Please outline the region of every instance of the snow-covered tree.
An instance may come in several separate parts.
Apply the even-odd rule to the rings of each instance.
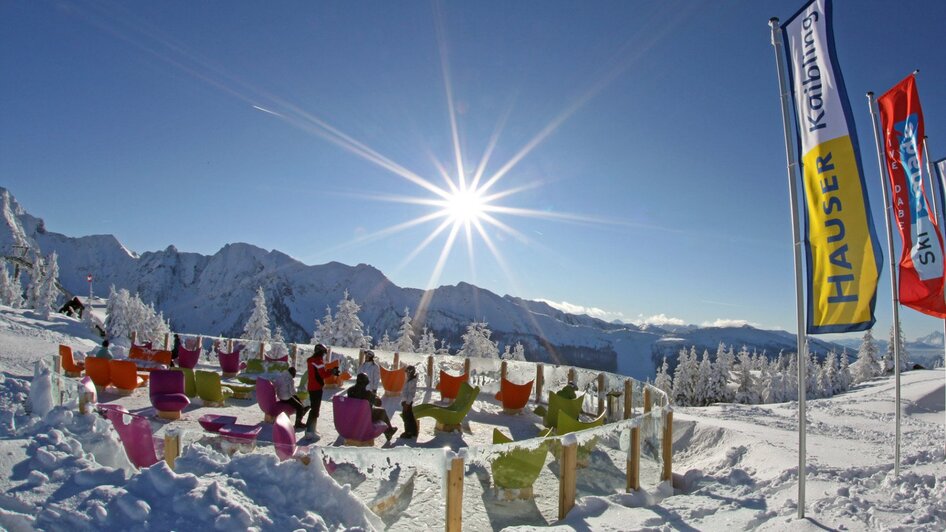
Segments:
[[[668,372],[668,363],[665,355],[663,358],[663,362],[656,375],[654,386],[660,390],[664,391],[671,400],[673,399],[673,385],[672,380]]]
[[[744,347],[740,351],[738,359],[739,363],[736,371],[737,378],[736,401],[745,404],[755,404],[759,402],[755,380],[752,374],[752,359],[747,349]]]
[[[686,406],[695,404],[698,367],[697,354],[696,356],[695,347],[691,347],[689,352],[683,347],[678,356],[678,360],[673,379],[673,396],[675,404]]]
[[[436,348],[437,340],[431,330],[430,332],[425,324],[418,342],[417,352],[427,354],[434,354],[437,350],[437,346]]]
[[[44,276],[45,262],[44,258],[37,252],[33,254],[31,266],[29,270],[29,282],[26,288],[26,308],[37,309],[38,301]]]
[[[22,294],[18,279],[15,280],[12,275],[8,272],[5,262],[0,267],[0,304],[15,308],[19,308],[22,303]]]
[[[325,315],[321,321],[317,319],[315,323],[315,330],[312,341],[313,344],[322,343],[326,345],[337,345],[336,338],[336,331],[334,319],[332,315],[331,308],[327,306]]]
[[[762,383],[761,388],[760,400],[764,403],[774,403],[781,402],[785,394],[785,378],[781,367],[778,360],[772,360],[763,370],[761,378]]]
[[[849,364],[849,357],[846,349],[841,353],[838,375],[838,379],[839,393],[849,390],[853,380]]]
[[[716,391],[710,388],[711,384],[710,378],[712,371],[712,364],[708,350],[704,350],[697,375],[695,399],[695,404],[699,406],[704,406],[709,404],[714,401],[717,395]]]
[[[814,398],[825,397],[819,386],[819,381],[820,365],[815,354],[809,351],[808,358],[808,364],[806,368],[806,398]]]
[[[731,379],[731,375],[732,369],[735,364],[735,357],[732,346],[727,347],[724,343],[720,342],[717,349],[716,360],[713,367],[714,375],[712,378],[714,382],[713,389],[717,391],[718,395],[715,400],[717,402],[732,402],[735,396],[734,391],[728,385]]]
[[[880,371],[884,374],[891,374],[894,370],[894,358],[895,330],[892,325],[889,332],[889,341],[885,352],[881,360]],[[909,359],[909,355],[905,345],[901,325],[898,347],[899,347],[900,371],[906,371],[912,367],[912,363]]]
[[[462,336],[463,344],[460,350],[457,354],[458,356],[474,358],[499,358],[498,344],[490,340],[491,332],[488,327],[486,322],[474,322],[468,325],[467,330]]]
[[[783,372],[784,380],[784,388],[785,394],[783,400],[790,401],[798,400],[798,358],[796,353],[792,353],[788,356],[788,360],[785,371]]]
[[[284,332],[281,326],[276,326],[272,339],[272,351],[270,355],[271,358],[279,358],[288,355],[288,348],[286,345]]]
[[[398,338],[396,344],[396,350],[402,353],[410,353],[415,351],[414,340],[414,332],[412,324],[412,319],[410,315],[409,308],[405,307],[405,314],[402,318]]]
[[[252,342],[261,343],[269,343],[272,339],[272,335],[269,324],[268,312],[265,299],[265,295],[262,286],[259,286],[256,294],[253,300],[254,307],[250,316],[245,325],[241,338]]]
[[[870,328],[864,334],[858,353],[857,360],[853,367],[853,383],[859,383],[864,382],[874,378],[878,375],[879,369],[877,357],[877,347]]]
[[[58,263],[58,256],[56,252],[52,252],[46,259],[36,258],[34,263],[33,276],[30,287],[32,298],[32,307],[46,319],[57,309],[56,305],[59,294],[57,285],[59,272]]]
[[[525,361],[524,347],[521,342],[517,342],[514,347],[507,344],[505,345],[504,350],[500,358],[503,360],[520,361]]]
[[[390,339],[387,331],[385,331],[379,343],[374,347],[377,349],[383,351],[398,351],[397,344]]]
[[[838,370],[839,370],[837,353],[831,350],[826,357],[819,374],[819,385],[825,397],[830,397],[840,392],[840,386],[838,376]]]
[[[372,338],[364,332],[364,326],[358,315],[361,307],[352,299],[350,299],[349,292],[345,290],[342,300],[339,301],[334,319],[334,344],[341,347],[364,348],[366,349],[370,347]]]
[[[153,341],[163,341],[165,334],[169,331],[169,327],[162,314],[155,312],[153,305],[149,306],[145,305],[137,295],[131,295],[127,289],[116,290],[112,285],[106,309],[107,315],[105,325],[108,336],[114,342],[119,343],[130,342],[130,336],[133,331],[138,333],[138,342]]]

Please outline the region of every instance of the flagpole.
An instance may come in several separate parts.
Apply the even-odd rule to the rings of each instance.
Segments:
[[[798,456],[798,518],[803,519],[805,515],[806,449],[806,375],[808,358],[807,349],[804,302],[804,290],[802,264],[802,246],[798,213],[797,184],[797,160],[791,128],[789,105],[790,92],[787,85],[782,47],[781,30],[778,17],[772,17],[769,22],[771,30],[771,41],[775,50],[786,153],[791,215],[795,277],[797,334],[798,400],[799,449]]]
[[[892,305],[894,328],[894,343],[895,407],[895,460],[894,469],[895,477],[899,477],[900,462],[901,420],[900,395],[900,357],[899,296],[897,284],[897,273],[894,254],[893,237],[891,221],[892,217],[892,208],[887,187],[889,180],[886,168],[879,123],[877,106],[873,92],[868,92],[867,96],[872,120],[878,161],[882,183],[882,188],[885,207],[885,213],[892,296]]]
[[[938,197],[934,198],[933,205],[934,216],[939,224],[940,223],[939,212],[938,214],[939,199],[943,197],[946,192],[943,188],[943,184],[937,179],[938,173],[935,169],[933,161],[928,146],[928,137],[925,136],[923,140],[923,151],[926,157],[926,168],[930,183],[930,187],[931,192],[935,190],[934,186],[939,188],[939,193]],[[946,371],[946,318],[943,322],[944,330],[944,371]],[[940,230],[943,231],[946,224],[940,224]],[[943,216],[946,217],[946,212],[942,212]]]

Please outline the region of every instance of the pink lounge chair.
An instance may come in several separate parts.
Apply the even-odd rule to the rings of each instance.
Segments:
[[[226,353],[218,352],[217,354],[219,363],[224,377],[235,377],[245,365],[240,363],[240,354],[238,350],[231,353]]]
[[[166,370],[153,370],[149,380],[149,394],[151,402],[160,417],[171,420],[180,419],[181,411],[191,403],[185,392],[184,373],[180,371]]]
[[[279,403],[274,386],[271,381],[261,378],[257,378],[256,385],[256,390],[257,402],[264,415],[264,422],[272,424],[280,412],[284,412],[288,415],[290,413],[295,413],[295,409],[291,405]]]
[[[275,358],[272,358],[267,355],[266,357],[265,355],[265,361],[268,362],[288,362],[289,360],[289,356],[287,355]]]
[[[276,454],[281,461],[292,458],[298,460],[307,465],[310,463],[309,451],[309,446],[296,447],[296,438],[291,421],[286,413],[280,413],[274,422],[272,435]],[[323,458],[323,463],[328,473],[333,474],[337,467],[334,462]]]
[[[255,447],[256,440],[258,435],[261,430],[261,424],[251,425],[238,424],[234,423],[219,428],[218,433],[228,442],[251,449]],[[236,449],[227,451],[231,452]]]
[[[343,395],[335,395],[333,399],[334,423],[338,434],[345,439],[345,445],[364,446],[374,446],[374,440],[386,430],[387,426],[383,421],[372,422],[371,411],[371,406],[367,400],[350,398]]]
[[[205,414],[198,419],[199,424],[207,431],[216,433],[223,427],[235,424],[237,420],[236,416],[231,416],[216,414]]]
[[[178,355],[178,363],[179,367],[193,369],[195,368],[198,362],[201,351],[199,348],[192,350],[186,349],[183,345],[179,348]]]
[[[149,467],[160,460],[159,455],[163,455],[163,440],[154,438],[150,424],[146,418],[134,415],[116,408],[107,409],[106,414],[118,433],[129,461],[138,468]]]

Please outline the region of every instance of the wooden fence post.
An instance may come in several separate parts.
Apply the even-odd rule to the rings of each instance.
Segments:
[[[170,331],[165,333],[164,344],[164,349],[166,350],[170,350],[170,341],[171,335]]]
[[[265,349],[265,342],[261,341],[259,343],[258,357],[261,361],[262,360],[264,359]]]
[[[597,415],[600,416],[605,410],[605,403],[606,397],[604,387],[605,389],[605,374],[600,372],[598,378],[598,406]]]
[[[570,367],[567,375],[567,379],[569,383],[570,382],[577,384],[576,372],[575,368],[571,368]]]
[[[462,457],[456,457],[451,460],[451,466],[447,474],[446,517],[446,524],[445,528],[446,532],[460,532],[462,528],[463,486],[464,460]]]
[[[465,358],[464,363],[464,374],[465,374],[467,378],[467,382],[469,382],[470,378],[471,366],[471,362],[469,358]]]
[[[176,459],[180,454],[180,436],[178,432],[174,431],[168,431],[164,437],[164,449],[165,459],[170,469],[174,469]]]
[[[663,438],[662,446],[663,466],[661,480],[666,481],[672,481],[672,433],[673,411],[668,411],[664,417]]]
[[[503,380],[507,380],[507,361],[503,360],[501,363],[501,379]]]
[[[132,330],[131,333],[130,338],[132,346],[133,345],[137,345],[137,331]]]
[[[290,353],[291,367],[296,368],[298,355],[298,345],[294,343],[291,344]]]
[[[428,354],[427,361],[427,386],[429,390],[433,388],[434,379],[433,370],[434,366],[433,361],[433,356]]]
[[[203,339],[201,335],[200,334],[197,338],[196,346],[196,350],[197,350],[199,354],[203,349]]]
[[[544,372],[542,363],[537,363],[536,366],[535,391],[535,400],[536,404],[540,404],[542,399],[543,388],[544,382]]]
[[[630,453],[627,464],[627,492],[640,490],[640,427],[636,426],[631,429]]]
[[[234,348],[234,341],[232,338],[228,338],[230,339],[227,339],[227,351],[228,353],[232,353]]]
[[[365,350],[360,348],[359,353],[358,364],[358,368],[359,370],[364,363],[365,359]]]
[[[624,412],[623,419],[630,419],[633,415],[633,381],[630,379],[626,379],[624,386]]]
[[[644,414],[648,414],[651,410],[650,389],[645,385],[643,392],[643,410]]]
[[[400,360],[399,352],[395,352],[394,354],[394,358],[392,368],[392,370],[396,370],[399,369],[400,365]]]
[[[560,476],[559,509],[558,518],[563,520],[574,505],[576,493],[577,455],[577,442],[572,442],[568,445],[563,445],[560,466]]]

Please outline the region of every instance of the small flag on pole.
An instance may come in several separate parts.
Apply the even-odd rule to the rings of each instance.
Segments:
[[[915,81],[912,74],[877,99],[882,129],[883,155],[893,193],[891,199],[894,215],[903,243],[899,267],[899,297],[901,303],[920,312],[941,318],[946,318],[946,302],[944,298],[944,259],[942,237],[937,223],[932,215],[922,176],[923,156],[924,121]]]

